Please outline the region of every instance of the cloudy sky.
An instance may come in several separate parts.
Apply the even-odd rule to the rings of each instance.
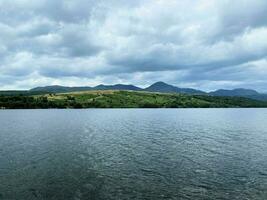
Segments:
[[[6,0],[0,0],[0,89],[27,89],[32,87],[57,84],[71,86],[92,86],[103,83],[108,84],[118,83],[133,84],[140,86],[146,86],[156,81],[162,81],[182,87],[191,87],[209,91],[220,88],[236,88],[240,87],[253,88],[267,93],[267,0],[261,0],[133,0]]]

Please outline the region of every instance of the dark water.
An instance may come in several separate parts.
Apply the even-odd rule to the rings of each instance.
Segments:
[[[108,200],[147,199],[151,200],[164,199],[229,199],[233,200],[258,199],[263,200],[267,199],[267,109],[122,109],[91,109],[87,110],[0,110],[0,200],[27,200],[36,199],[67,200],[71,199]]]

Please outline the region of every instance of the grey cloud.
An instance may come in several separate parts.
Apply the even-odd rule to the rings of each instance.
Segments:
[[[118,0],[72,0],[68,1],[58,0],[18,0],[10,1],[0,0],[0,76],[0,82],[8,84],[14,82],[13,87],[32,86],[38,78],[46,84],[50,81],[54,83],[84,83],[85,79],[92,83],[107,82],[118,82],[130,80],[137,85],[146,85],[157,79],[179,85],[200,87],[216,87],[216,80],[220,88],[222,84],[252,86],[252,81],[257,82],[256,87],[262,89],[265,82],[262,74],[267,71],[265,63],[258,60],[266,60],[267,50],[267,2],[263,0],[238,0],[234,1],[226,0],[211,1],[207,0],[196,1],[192,0],[180,1],[172,0],[166,1],[140,0],[136,1]],[[9,76],[11,81],[7,81],[4,77]],[[25,80],[30,76],[30,81]]]
[[[231,39],[234,36],[243,32],[248,28],[253,28],[262,27],[267,25],[267,2],[265,1],[257,1],[246,0],[242,1],[227,1],[223,3],[222,4],[222,8],[220,11],[221,17],[222,29],[220,35],[221,38]]]
[[[27,38],[38,37],[36,36],[46,35],[50,33],[56,32],[59,28],[58,24],[53,21],[52,21],[42,18],[38,19],[38,18],[23,24],[19,27],[19,29],[17,33],[18,37]]]

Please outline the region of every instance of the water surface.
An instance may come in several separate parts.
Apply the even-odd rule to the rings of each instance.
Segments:
[[[256,199],[263,200],[267,199],[267,109],[86,109],[82,110],[0,110],[0,200],[7,200],[43,200],[67,200],[72,199],[109,200],[145,199],[149,200],[168,199]]]

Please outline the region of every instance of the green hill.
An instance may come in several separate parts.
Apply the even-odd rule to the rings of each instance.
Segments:
[[[171,94],[133,91],[104,90],[106,91],[89,91],[66,93],[49,94],[27,95],[4,95],[0,96],[0,108],[12,109],[19,108],[17,109],[28,108],[99,108],[213,108],[248,107],[267,107],[267,102],[266,102],[239,97],[222,97],[203,95]]]
[[[182,88],[162,82],[157,82],[145,88],[141,88],[133,85],[120,84],[110,85],[105,85],[101,84],[94,87],[85,86],[77,87],[71,87],[65,86],[55,85],[40,87],[33,88],[29,90],[5,91],[0,91],[0,95],[29,95],[46,94],[67,93],[76,92],[80,92],[104,90],[115,90],[138,91],[148,92],[169,93],[178,93],[192,95],[204,95],[213,96],[236,97],[241,97],[263,101],[267,101],[267,94],[260,93],[255,90],[240,88],[229,90],[221,89],[211,92],[206,92],[199,90],[191,88]]]

